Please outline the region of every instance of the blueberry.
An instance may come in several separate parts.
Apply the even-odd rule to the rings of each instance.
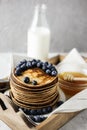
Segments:
[[[43,65],[42,67],[42,71],[43,69],[44,71],[47,69],[46,65]]]
[[[52,64],[50,62],[47,66],[48,69],[51,69],[52,68]]]
[[[38,60],[34,59],[31,61],[38,62],[36,61]]]
[[[16,70],[22,71],[21,67],[17,67]]]
[[[43,63],[47,66],[49,63],[47,62]]]
[[[22,64],[23,63],[20,63],[16,65],[16,68],[20,67]]]
[[[53,65],[51,68],[51,71],[56,71],[55,67]]]
[[[32,65],[32,67],[36,67],[36,61],[33,60],[31,63]]]
[[[19,62],[22,64],[27,62],[27,60],[25,59]]]
[[[37,60],[37,64],[39,62],[41,62],[41,60]]]
[[[26,64],[26,65],[28,69],[32,67],[32,65],[31,61],[28,61]]]
[[[35,119],[34,118],[35,122],[38,122],[39,123],[45,120],[47,118],[43,116],[36,116],[34,117]]]
[[[25,60],[25,58],[22,62],[21,60],[19,64],[18,63],[16,67],[19,67],[28,61]]]
[[[25,77],[24,80],[25,83],[29,83],[30,81],[29,77]]]
[[[42,61],[42,66],[46,66],[47,65],[43,62]]]
[[[38,62],[37,65],[38,68],[41,68],[42,66],[42,62]]]
[[[50,68],[49,70],[48,68],[46,71],[47,74],[50,74],[51,72]]]
[[[35,117],[34,116],[30,116],[33,121],[35,121]]]
[[[27,68],[26,63],[23,64],[19,67],[23,70],[21,71],[25,71]]]
[[[20,108],[24,111],[26,109],[24,108]]]
[[[19,67],[17,67],[15,71],[15,75],[20,76],[21,74],[21,68]]]
[[[37,81],[33,80],[32,83],[33,85],[37,85]]]
[[[42,114],[42,110],[41,109],[37,109],[37,115],[41,115]]]
[[[30,115],[30,110],[26,109],[23,109],[23,110],[25,114]]]
[[[32,110],[34,109],[30,110],[30,114],[33,115],[37,115],[37,110]]]
[[[42,122],[42,120],[40,116],[35,116],[35,122],[39,122],[38,123]]]
[[[58,101],[57,106],[58,107],[64,103],[63,101]]]
[[[57,71],[55,70],[54,69],[51,73],[52,76],[56,76],[57,75]]]
[[[52,107],[50,106],[47,107],[47,112],[50,113],[48,112],[52,112]]]
[[[42,108],[42,112],[43,114],[47,114],[48,112],[47,113],[47,108]]]

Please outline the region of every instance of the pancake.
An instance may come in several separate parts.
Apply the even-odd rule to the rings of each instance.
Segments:
[[[49,83],[53,81],[54,79],[55,78],[51,76],[46,74],[43,70],[42,72],[42,69],[36,68],[32,68],[34,69],[29,69],[23,72],[22,75],[23,76],[17,76],[18,80],[23,81],[24,77],[28,76],[28,78],[29,76],[32,81],[33,79],[37,81],[39,86],[41,86]]]
[[[58,78],[57,73],[53,73],[51,72],[53,71],[57,72],[55,67],[52,65],[48,63],[46,64],[50,66],[51,66],[51,68],[46,68],[49,70],[43,70],[43,66],[41,67],[34,66],[34,67],[27,68],[27,63],[30,61],[26,61],[26,64],[25,68],[27,69],[21,71],[21,73],[16,73],[17,69],[18,69],[17,67],[13,68],[12,73],[11,71],[10,82],[11,92],[11,97],[14,103],[20,107],[27,109],[38,109],[49,106],[54,107],[58,101],[59,99],[59,94],[57,90]],[[26,83],[25,80],[25,79],[27,76],[29,80],[30,81]],[[33,81],[36,81],[37,84],[33,84]],[[52,67],[54,69],[54,70],[51,71]],[[43,61],[42,64],[43,65]],[[48,73],[49,72],[51,73]]]

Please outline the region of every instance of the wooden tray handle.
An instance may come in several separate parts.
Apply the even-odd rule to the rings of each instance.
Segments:
[[[18,111],[17,113],[15,110],[14,110],[9,98],[5,96],[5,95],[0,93],[0,97],[6,106],[8,108],[5,110],[2,109],[0,105],[0,120],[1,120],[5,123],[13,130],[35,130],[34,126],[32,126],[23,114],[23,113]]]

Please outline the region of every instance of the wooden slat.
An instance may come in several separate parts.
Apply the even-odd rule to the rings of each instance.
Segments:
[[[80,112],[76,112],[72,113],[64,113],[54,114],[51,116],[46,120],[36,127],[38,130],[57,130],[61,127],[71,119],[79,113]]]

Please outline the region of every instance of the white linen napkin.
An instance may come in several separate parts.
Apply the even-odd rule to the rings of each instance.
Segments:
[[[87,64],[80,54],[77,50],[76,48],[75,48],[71,50],[61,63],[57,65],[57,68],[59,73],[66,72],[77,72],[85,74],[87,74]]]
[[[80,54],[76,48],[73,48],[63,60],[62,63],[72,63],[85,64],[85,61]]]
[[[82,91],[77,94],[68,100],[63,104],[52,112],[51,114],[55,113],[59,113],[62,112],[60,113],[71,112],[77,112],[83,110],[87,108],[87,89],[86,89]]]

